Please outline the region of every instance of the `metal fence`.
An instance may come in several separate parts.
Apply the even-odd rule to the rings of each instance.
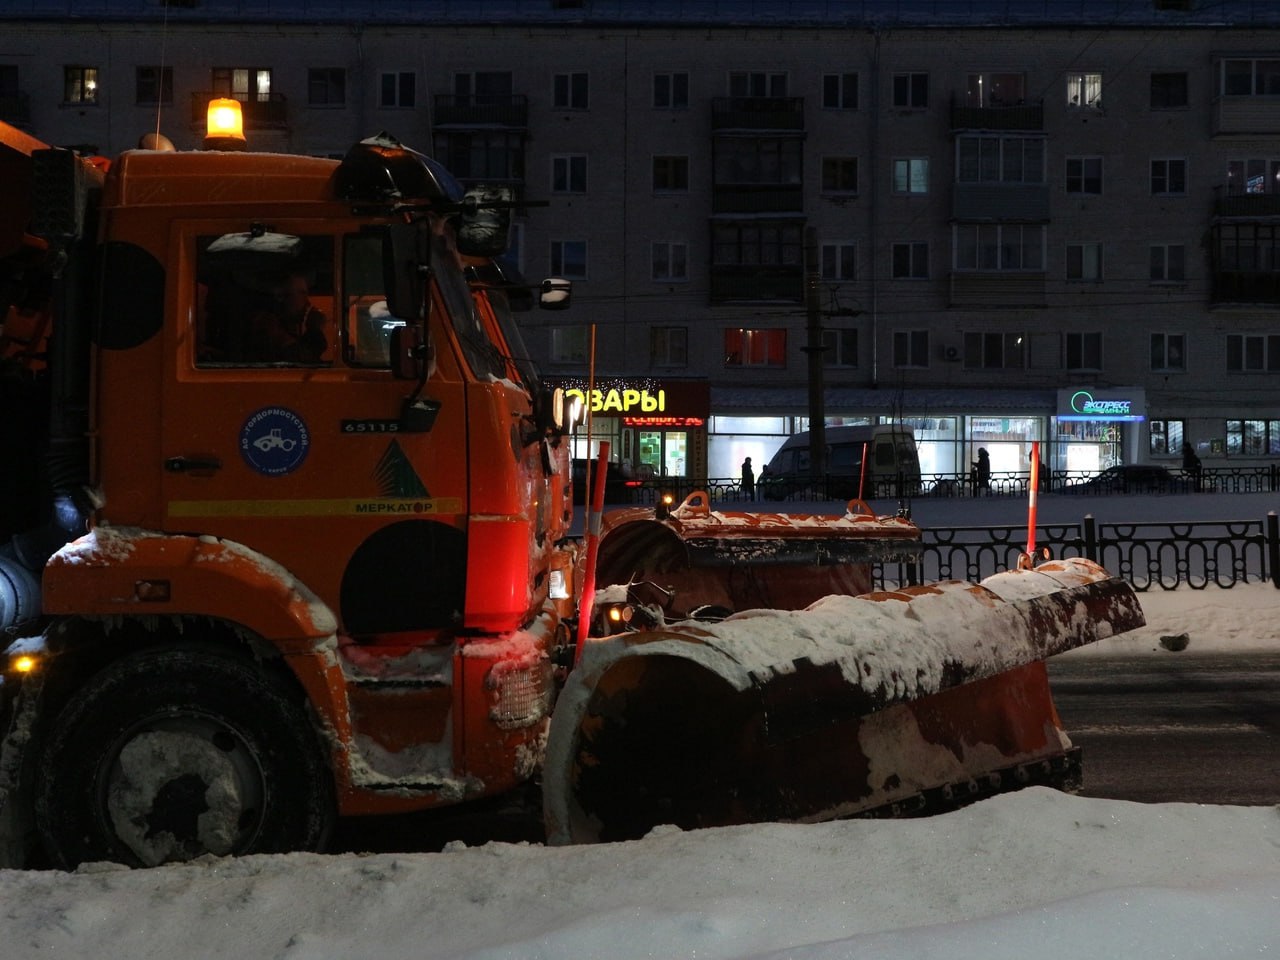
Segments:
[[[1172,590],[1184,585],[1192,589],[1229,588],[1241,583],[1268,581],[1280,589],[1280,522],[1274,512],[1257,521],[1226,521],[1101,523],[1088,516],[1078,523],[1043,524],[1037,530],[1037,549],[1045,547],[1053,557],[1082,556],[1098,562],[1112,573],[1130,582],[1138,592],[1160,589]],[[881,588],[889,588],[944,579],[976,580],[1015,567],[1026,546],[1024,526],[922,528],[920,557],[912,563],[885,563],[875,567],[875,581]]]

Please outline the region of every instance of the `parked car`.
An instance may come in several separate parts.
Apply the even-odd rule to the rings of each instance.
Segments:
[[[607,465],[605,484],[605,504],[631,504],[637,501],[636,493],[644,482],[634,477],[624,470],[621,464],[611,461]],[[586,489],[587,461],[583,459],[573,459],[572,464],[573,495],[575,504],[585,504],[587,499]],[[598,465],[592,461],[592,482],[594,483]]]
[[[1181,489],[1181,480],[1164,466],[1143,464],[1125,464],[1110,467],[1092,477],[1068,485],[1064,492],[1071,494],[1143,493],[1173,492]]]

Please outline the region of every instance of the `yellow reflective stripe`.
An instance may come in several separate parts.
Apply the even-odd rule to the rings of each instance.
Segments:
[[[171,517],[288,517],[365,515],[374,516],[397,515],[454,514],[462,512],[462,501],[458,498],[372,498],[368,499],[280,500],[235,500],[169,501],[166,514]]]

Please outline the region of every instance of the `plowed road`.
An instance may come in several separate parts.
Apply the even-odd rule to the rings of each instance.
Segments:
[[[1147,802],[1186,802],[1251,805],[1280,803],[1280,653],[1191,654],[1186,652],[1127,657],[1056,658],[1049,667],[1054,698],[1068,736],[1083,750],[1084,795]]]

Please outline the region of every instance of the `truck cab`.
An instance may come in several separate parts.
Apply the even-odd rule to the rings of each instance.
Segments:
[[[120,794],[129,744],[161,735],[193,740],[189,755],[226,739],[235,789],[220,840],[190,826],[182,849],[240,853],[289,802],[315,814],[286,847],[313,846],[332,815],[404,811],[509,790],[537,769],[554,691],[550,652],[564,637],[572,555],[564,542],[572,508],[562,403],[513,352],[507,292],[518,286],[484,268],[507,247],[504,203],[465,192],[443,167],[383,135],[356,144],[343,161],[241,152],[130,151],[115,160],[89,208],[99,228],[83,245],[81,283],[54,318],[55,330],[83,330],[87,392],[84,536],[56,551],[41,572],[37,615],[14,629],[37,629],[51,666],[38,724],[50,771],[76,768],[65,758],[116,750],[115,766],[92,776],[97,796]],[[173,851],[124,831],[77,827],[126,815],[77,792],[61,773],[37,779],[32,788],[51,813],[36,829],[57,863],[99,856],[143,863],[164,861]],[[267,660],[270,686],[295,715],[316,714],[315,738],[277,716],[275,724],[162,701],[166,673],[215,675],[229,660],[236,669]],[[312,756],[309,796],[271,799],[269,754],[286,749],[254,742],[253,724],[297,729],[290,751]],[[103,719],[133,685],[139,713],[112,725]],[[193,717],[181,732],[159,717],[176,709]],[[185,650],[182,667],[160,667],[163,651]],[[105,674],[113,694],[85,692]],[[150,811],[159,794],[137,801]]]

